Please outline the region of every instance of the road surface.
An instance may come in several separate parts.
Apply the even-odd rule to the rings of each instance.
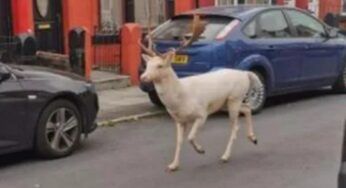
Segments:
[[[228,137],[228,120],[226,114],[218,114],[211,117],[198,136],[199,140],[206,150],[206,155],[197,155],[189,144],[185,143],[182,151],[180,172],[172,173],[165,172],[166,165],[172,160],[175,144],[175,128],[173,122],[166,116],[159,117],[131,122],[108,128],[99,129],[87,139],[75,154],[67,158],[56,160],[43,160],[35,158],[30,152],[17,153],[0,157],[0,188],[7,188],[140,188],[224,188],[228,187],[241,188],[332,188],[336,187],[337,172],[339,167],[343,125],[346,115],[346,95],[332,95],[324,91],[315,92],[288,96],[272,99],[266,109],[261,114],[254,116],[255,130],[259,139],[259,145],[254,147],[246,138],[244,129],[242,126],[235,144],[231,161],[226,164],[220,164],[219,159],[225,148]]]

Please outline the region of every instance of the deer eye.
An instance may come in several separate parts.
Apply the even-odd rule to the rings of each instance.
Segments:
[[[159,70],[160,69],[163,68],[163,65],[158,65]]]

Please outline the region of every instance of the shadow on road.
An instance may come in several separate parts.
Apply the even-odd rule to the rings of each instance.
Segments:
[[[95,151],[99,147],[98,144],[100,143],[94,143],[93,141],[89,141],[89,139],[81,139],[81,144],[77,147],[75,152],[73,152],[71,156],[67,156],[62,158],[54,159],[49,159],[41,158],[37,155],[36,155],[34,151],[25,151],[8,154],[2,155],[0,155],[0,170],[14,166],[30,163],[30,164],[34,163],[53,162],[62,159],[62,160],[71,157],[77,157],[78,159],[79,155],[81,155],[90,151]]]
[[[24,152],[19,152],[11,154],[0,155],[0,169],[12,166],[13,165],[17,165],[22,163],[33,162],[38,160],[34,154],[33,153],[33,152],[26,151]]]
[[[315,99],[328,96],[340,95],[342,94],[337,94],[333,93],[330,89],[322,89],[318,90],[315,90],[301,93],[297,93],[282,95],[268,98],[266,103],[265,108],[275,107],[276,106],[283,105],[291,103],[299,102],[304,100]]]

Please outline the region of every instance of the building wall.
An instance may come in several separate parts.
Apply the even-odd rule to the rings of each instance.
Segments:
[[[63,26],[65,53],[68,53],[68,34],[70,30],[76,27],[82,27],[86,29],[88,35],[86,43],[87,56],[86,58],[89,68],[94,64],[95,56],[91,39],[99,30],[97,28],[102,27],[104,22],[110,22],[116,25],[115,30],[118,30],[124,23],[124,0],[62,0],[63,18]],[[12,7],[13,29],[14,34],[17,35],[23,33],[34,33],[33,12],[33,0],[11,0]],[[195,0],[174,0],[175,4],[175,13],[178,14],[193,9],[198,5],[201,7],[215,5],[217,2],[226,1],[226,0],[199,0],[198,4]],[[342,0],[319,0],[318,14],[321,19],[329,12],[339,13],[342,9]],[[134,0],[135,4],[135,21],[143,26],[147,26],[147,21],[149,9],[146,1],[142,0]],[[158,24],[165,20],[167,8],[166,7],[166,0],[153,0],[153,8],[151,12],[154,19],[153,26]],[[309,0],[295,0],[296,6],[305,9],[309,8]],[[109,51],[114,50],[119,57],[120,49],[119,45],[104,46]],[[284,4],[289,2],[289,0],[275,0],[276,4]],[[256,2],[268,2],[270,1],[258,0]],[[255,0],[248,0],[249,3],[254,3]],[[106,56],[108,60],[111,57]],[[231,2],[235,0],[227,0]],[[118,56],[116,61],[119,61]]]
[[[135,22],[141,24],[142,26],[146,26],[148,22],[149,8],[148,3],[147,1],[139,0],[135,0]],[[150,11],[152,18],[152,23],[153,25],[157,25],[160,23],[164,22],[165,18],[165,0],[151,0],[152,2],[152,7]]]
[[[18,35],[24,33],[33,33],[34,31],[34,27],[33,8],[33,4],[31,0],[24,0],[26,1],[20,0],[12,0],[11,2],[12,12],[13,35]]]
[[[342,1],[338,0],[319,0],[319,17],[323,19],[326,15],[326,14],[330,12],[338,14],[339,13],[341,13],[342,9]]]

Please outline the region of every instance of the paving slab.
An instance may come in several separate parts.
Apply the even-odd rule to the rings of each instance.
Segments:
[[[163,109],[157,107],[151,103],[146,93],[142,92],[139,88],[135,86],[136,87],[131,87],[115,90],[109,90],[99,91],[98,94],[99,96],[100,110],[98,118],[98,122],[117,121],[117,119],[125,119],[133,117],[140,117],[146,114],[149,116],[155,114],[159,113],[163,111]]]

